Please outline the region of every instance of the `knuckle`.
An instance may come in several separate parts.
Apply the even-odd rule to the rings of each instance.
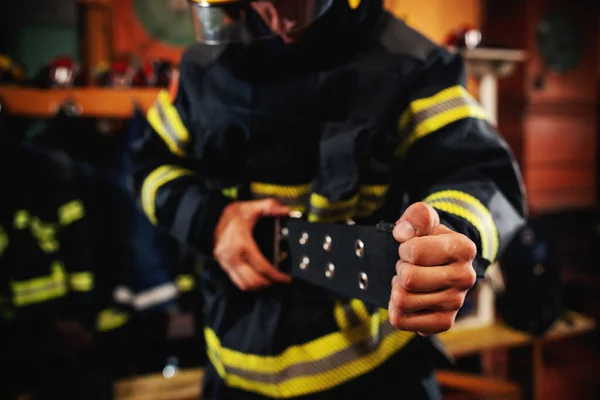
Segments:
[[[466,259],[470,261],[474,259],[476,257],[477,253],[477,247],[475,243],[467,237],[463,235],[463,239],[464,243],[463,245]]]
[[[278,206],[278,202],[274,199],[273,198],[269,198],[264,200],[264,205],[269,208],[272,208]]]
[[[389,321],[391,325],[398,329],[402,328],[401,327],[401,323],[399,314],[395,308],[394,307],[390,307],[388,315]]]
[[[447,304],[448,304],[448,308],[452,311],[457,311],[461,309],[463,305],[463,300],[462,296],[458,295],[453,295],[449,300]]]
[[[409,291],[413,289],[414,283],[413,275],[414,269],[410,264],[403,263],[400,267],[399,276],[399,280],[400,284],[404,289]]]
[[[463,268],[463,270],[461,282],[466,290],[467,289],[468,289],[475,285],[477,278],[476,272],[471,263],[466,263]]]
[[[402,294],[400,288],[396,287],[392,289],[391,297],[391,301],[393,308],[398,308],[398,309],[402,308],[402,306],[404,302]]]
[[[441,332],[447,331],[449,330],[453,327],[454,323],[454,319],[451,313],[445,313],[443,314],[437,314],[439,315],[437,319],[437,327],[440,333]]]
[[[470,287],[474,286],[477,280],[477,275],[475,270],[471,264],[469,264],[468,267],[469,267],[468,270],[469,271],[467,283],[469,287]]]

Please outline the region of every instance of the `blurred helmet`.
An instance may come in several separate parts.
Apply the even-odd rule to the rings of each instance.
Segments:
[[[148,82],[151,78],[151,67],[139,62],[132,57],[127,56],[123,56],[117,58],[111,62],[102,62],[96,66],[94,73],[96,85],[108,87],[136,87],[147,86]]]
[[[197,40],[207,44],[216,44],[236,42],[249,42],[255,40],[278,36],[286,43],[296,42],[299,34],[327,12],[335,2],[343,3],[352,10],[360,6],[362,0],[189,0],[195,28]]]
[[[44,65],[38,74],[36,80],[38,85],[42,87],[49,87],[66,88],[76,86],[82,86],[84,83],[84,74],[82,73],[82,69],[78,62],[68,56],[61,56],[53,59],[48,63]]]
[[[455,47],[461,49],[474,49],[478,47],[482,44],[482,35],[481,31],[471,25],[465,24],[452,31],[446,38],[445,43],[448,46]]]
[[[23,81],[25,78],[25,74],[22,68],[12,59],[6,55],[0,54],[0,84],[17,83]]]
[[[170,87],[175,71],[177,67],[171,62],[167,60],[156,60],[153,64],[153,85],[158,87],[165,88]]]

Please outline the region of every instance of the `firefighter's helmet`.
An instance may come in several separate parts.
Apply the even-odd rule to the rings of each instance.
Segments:
[[[236,42],[249,42],[254,40],[278,36],[287,43],[294,42],[300,33],[321,17],[334,5],[357,10],[361,5],[361,0],[189,0],[190,8],[193,17],[197,39],[205,44],[216,44]]]
[[[60,56],[53,59],[42,67],[37,75],[36,80],[37,85],[46,88],[52,87],[61,88],[67,88],[75,86],[83,86],[85,83],[85,75],[79,63],[69,56]]]
[[[480,30],[473,26],[466,24],[455,29],[448,34],[445,41],[445,45],[461,49],[474,49],[481,46],[482,42],[482,34]]]
[[[102,62],[95,67],[94,72],[94,79],[97,85],[107,87],[138,87],[147,86],[150,79],[151,72],[151,66],[143,64],[133,57],[127,56],[120,56],[115,58],[112,62]]]

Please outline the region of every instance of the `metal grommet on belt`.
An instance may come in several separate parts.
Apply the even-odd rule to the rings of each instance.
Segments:
[[[362,272],[361,272],[358,277],[358,284],[360,289],[364,291],[365,290],[367,289],[368,285],[368,277],[366,273]]]
[[[323,245],[323,249],[328,252],[331,251],[332,241],[332,239],[328,234],[325,238]]]
[[[333,263],[328,263],[326,267],[326,269],[325,274],[328,279],[333,279],[335,272],[335,267]]]
[[[300,267],[301,270],[307,270],[310,263],[310,262],[309,258],[305,256],[306,257],[303,257],[299,267]]]
[[[356,253],[357,257],[362,258],[364,257],[365,249],[364,243],[359,239],[355,242],[355,255]]]
[[[308,242],[309,237],[308,233],[304,232],[303,232],[300,237],[299,242],[302,246],[305,246]]]

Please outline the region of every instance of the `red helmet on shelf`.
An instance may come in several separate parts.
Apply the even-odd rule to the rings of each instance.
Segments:
[[[111,62],[103,62],[96,66],[94,73],[95,81],[99,86],[114,87],[139,87],[148,85],[148,74],[146,71],[147,68],[132,57],[128,56],[123,56],[115,59]]]
[[[446,38],[445,43],[448,46],[464,49],[472,49],[476,48],[480,46],[482,42],[482,34],[480,30],[473,26],[468,24],[465,24],[450,32]]]
[[[155,79],[154,86],[165,88],[171,87],[170,86],[174,76],[175,71],[177,70],[177,66],[173,63],[171,61],[159,59],[159,60],[154,61],[153,66]]]
[[[85,82],[83,71],[79,63],[71,57],[67,56],[60,56],[51,60],[50,62],[43,66],[37,76],[36,83],[42,87],[48,87],[67,88],[75,86],[83,86]]]

